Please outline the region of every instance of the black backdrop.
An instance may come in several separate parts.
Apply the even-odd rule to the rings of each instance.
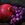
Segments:
[[[1,0],[0,4],[1,2],[1,4],[5,3],[9,3],[15,5],[20,5],[25,7],[25,0]]]

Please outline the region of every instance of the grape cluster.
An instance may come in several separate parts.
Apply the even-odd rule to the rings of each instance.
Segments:
[[[25,8],[19,7],[19,8],[15,6],[13,6],[13,8],[15,11],[15,13],[13,14],[16,14],[11,16],[12,18],[10,23],[13,24],[11,23],[16,24],[14,22],[18,21],[18,23],[20,19],[21,21],[23,13],[23,12]]]

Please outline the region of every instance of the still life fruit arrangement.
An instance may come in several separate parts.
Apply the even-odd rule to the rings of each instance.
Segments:
[[[22,20],[22,16],[25,9],[25,8],[14,6],[13,6],[9,4],[2,4],[0,8],[0,20],[5,20],[3,19],[8,20],[10,20],[10,24],[14,23],[12,24],[14,25],[16,21],[19,22],[19,20]],[[9,17],[10,17],[10,18],[9,19]]]

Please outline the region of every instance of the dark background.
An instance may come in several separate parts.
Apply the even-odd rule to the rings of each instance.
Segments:
[[[5,3],[9,3],[15,5],[25,6],[25,0],[1,0],[1,3],[0,4]]]

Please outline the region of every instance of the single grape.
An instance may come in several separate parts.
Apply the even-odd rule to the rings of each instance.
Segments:
[[[20,14],[16,14],[17,18],[19,15]]]

